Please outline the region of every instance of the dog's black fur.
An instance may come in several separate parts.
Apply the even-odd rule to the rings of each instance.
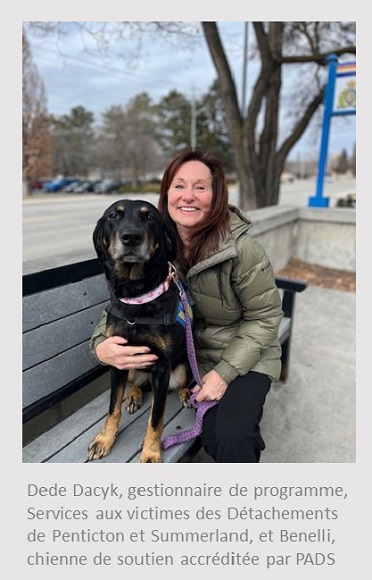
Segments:
[[[161,437],[163,429],[163,417],[169,386],[178,387],[181,401],[185,407],[189,407],[189,391],[190,371],[188,363],[184,328],[173,319],[179,298],[178,286],[172,281],[168,290],[156,299],[144,304],[123,304],[119,298],[140,296],[152,290],[166,280],[169,273],[169,263],[176,258],[176,237],[172,227],[152,204],[144,201],[120,200],[111,205],[98,221],[93,234],[93,242],[97,255],[103,266],[110,290],[111,298],[107,321],[107,336],[121,336],[127,339],[129,345],[147,345],[158,357],[156,363],[147,371],[122,371],[111,367],[111,395],[109,409],[105,424],[88,448],[88,460],[101,458],[110,452],[118,431],[125,388],[128,380],[130,387],[125,400],[127,411],[132,412],[140,406],[142,401],[141,384],[149,380],[152,388],[152,408],[139,462],[161,462]]]

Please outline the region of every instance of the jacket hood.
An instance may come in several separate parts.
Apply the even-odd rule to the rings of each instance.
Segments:
[[[233,205],[229,205],[230,217],[230,225],[231,233],[233,237],[237,237],[243,233],[248,231],[252,225],[252,223],[250,219],[245,212]]]
[[[233,205],[229,205],[230,220],[229,225],[230,232],[225,240],[221,242],[220,246],[212,255],[200,261],[199,263],[192,266],[187,275],[187,279],[192,276],[198,273],[206,268],[214,266],[219,263],[237,256],[237,248],[236,244],[237,240],[241,235],[246,234],[248,230],[252,225],[250,220],[246,214],[241,210]]]

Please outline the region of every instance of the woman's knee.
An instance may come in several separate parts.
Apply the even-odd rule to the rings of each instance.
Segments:
[[[255,463],[259,462],[261,453],[265,446],[265,445],[259,430],[254,433],[247,433],[243,436],[232,436],[221,437],[216,442],[214,453],[214,458],[216,462],[226,462]]]

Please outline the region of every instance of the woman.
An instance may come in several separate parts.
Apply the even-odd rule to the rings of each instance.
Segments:
[[[251,222],[238,208],[228,205],[228,192],[223,165],[218,159],[197,149],[188,148],[177,153],[166,168],[162,180],[158,207],[162,214],[175,224],[178,239],[177,270],[187,289],[192,303],[194,318],[194,336],[200,374],[204,385],[196,385],[192,390],[197,393],[196,401],[215,400],[220,402],[208,410],[204,417],[201,438],[205,450],[216,462],[241,463],[259,462],[264,445],[259,426],[262,416],[265,399],[272,381],[279,380],[281,347],[278,338],[279,323],[282,317],[281,298],[275,283],[273,269],[262,245],[247,233]],[[153,364],[156,357],[144,347],[125,346],[125,340],[118,337],[105,338],[105,319],[104,315],[91,338],[91,349],[100,361],[123,369],[144,368]]]

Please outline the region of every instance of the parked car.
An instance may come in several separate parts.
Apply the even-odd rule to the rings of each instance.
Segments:
[[[94,192],[99,194],[104,193],[109,193],[113,191],[116,191],[117,189],[122,183],[120,180],[117,180],[109,178],[105,178],[94,186]]]
[[[32,180],[30,184],[30,188],[33,190],[40,189],[38,190],[43,189],[44,181],[40,180]]]
[[[48,193],[60,191],[66,186],[77,180],[74,178],[58,178],[51,181],[45,183],[43,186],[44,191]]]
[[[80,179],[76,179],[69,184],[65,186],[62,188],[64,192],[66,192],[70,193],[74,191],[74,188],[78,186],[81,182],[81,180]]]
[[[80,182],[74,186],[72,190],[75,193],[93,192],[94,188],[96,182],[94,182],[90,180],[86,180]]]

